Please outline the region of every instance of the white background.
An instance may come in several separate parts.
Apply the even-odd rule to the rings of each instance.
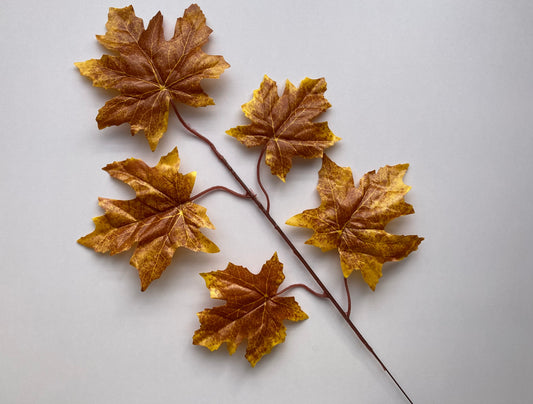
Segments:
[[[218,79],[203,84],[218,105],[198,110],[182,108],[186,120],[214,141],[248,183],[255,188],[254,170],[258,151],[246,149],[223,132],[246,121],[240,110],[266,73],[282,86],[286,78],[297,84],[305,77],[326,77],[331,109],[321,117],[342,140],[327,152],[340,166],[351,166],[357,176],[386,164],[411,163],[404,181],[413,187],[407,197],[417,214],[395,220],[387,229],[400,234],[417,234],[425,238],[418,251],[400,263],[388,263],[374,294],[356,273],[349,280],[354,304],[352,319],[416,403],[524,403],[533,401],[532,227],[531,198],[533,103],[533,4],[529,1],[309,1],[204,1],[200,4],[214,33],[205,51],[223,55],[232,66]],[[405,403],[400,393],[329,303],[298,290],[293,293],[311,319],[288,326],[288,339],[251,369],[241,348],[231,358],[224,347],[213,353],[190,342],[199,324],[195,313],[214,304],[199,273],[224,268],[229,260],[257,271],[276,250],[285,266],[286,283],[313,282],[253,204],[218,192],[201,200],[217,229],[204,231],[222,250],[212,256],[179,249],[170,268],[142,294],[136,270],[128,264],[131,251],[110,258],[78,245],[75,240],[93,230],[91,218],[101,214],[96,197],[131,198],[134,193],[99,169],[108,163],[133,156],[154,164],[177,144],[182,158],[182,172],[198,171],[195,192],[217,184],[238,188],[203,144],[187,135],[173,116],[167,133],[153,154],[142,134],[131,138],[127,125],[99,131],[93,118],[112,93],[92,87],[72,63],[102,56],[103,50],[93,36],[104,33],[108,7],[129,4],[104,1],[2,1],[0,17],[1,83],[0,109],[2,118],[0,173],[2,224],[0,251],[0,403],[323,403]],[[272,215],[280,222],[319,203],[315,189],[320,161],[297,161],[283,185],[262,165],[262,174],[273,198]],[[282,225],[317,271],[345,305],[338,255],[303,244],[312,232]],[[138,0],[133,7],[146,22],[161,9],[169,35],[188,3]]]

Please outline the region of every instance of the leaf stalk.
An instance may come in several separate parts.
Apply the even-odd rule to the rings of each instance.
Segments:
[[[348,306],[346,312],[347,317],[350,317],[351,311],[351,296],[347,279],[348,278],[344,277],[344,283],[346,291],[347,297],[347,304]]]
[[[326,298],[327,296],[326,294],[318,292],[315,291],[306,285],[304,284],[292,284],[287,287],[276,293],[276,295],[280,295],[294,288],[302,288],[306,290],[310,293],[317,297],[322,298]]]
[[[250,195],[247,193],[242,194],[223,186],[214,186],[209,188],[202,191],[195,195],[190,197],[189,200],[191,202],[205,195],[214,191],[223,191],[232,195],[237,196],[235,197],[246,198],[244,199],[250,198]]]
[[[263,185],[261,180],[260,171],[260,165],[264,154],[266,149],[266,144],[265,144],[262,149],[258,158],[256,173],[257,179],[258,184],[264,195],[266,200],[266,208],[267,212],[270,212],[270,199],[267,191]]]

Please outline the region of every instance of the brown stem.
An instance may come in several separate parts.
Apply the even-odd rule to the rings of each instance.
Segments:
[[[299,287],[299,288],[303,288],[315,296],[321,298],[325,298],[328,296],[324,293],[320,293],[313,290],[311,288],[304,284],[293,284],[289,286],[276,293],[276,295],[280,295],[286,292],[291,289]]]
[[[223,186],[214,186],[209,188],[202,191],[195,195],[190,197],[189,200],[191,202],[211,192],[216,191],[223,191],[225,192],[241,198],[251,198],[249,197],[251,196],[246,193],[245,194],[239,193],[228,188]]]
[[[210,140],[191,127],[184,121],[174,103],[171,100],[171,105],[179,120],[185,129],[208,145],[219,160],[228,170],[249,196],[254,203],[279,234],[323,291],[324,293],[362,343],[393,381],[408,401],[412,404],[412,401],[404,390],[369,344],[355,325],[350,319],[337,301],[295,246],[285,233],[279,226],[256,196],[244,182]]]
[[[347,300],[348,306],[346,312],[346,316],[349,317],[350,317],[351,311],[351,297],[349,288],[347,278],[343,277],[344,279],[344,283],[347,295]]]
[[[265,196],[267,205],[266,208],[267,212],[270,212],[270,199],[268,194],[261,181],[260,174],[260,165],[261,161],[266,149],[266,144],[264,145],[262,149],[258,159],[257,166],[256,174],[257,176],[257,181],[262,191]]]

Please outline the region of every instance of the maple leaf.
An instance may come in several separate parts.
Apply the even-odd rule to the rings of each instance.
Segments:
[[[227,300],[226,305],[206,309],[198,314],[201,326],[195,333],[193,337],[193,344],[205,346],[212,351],[218,349],[222,343],[226,342],[229,353],[233,354],[238,346],[244,339],[248,340],[247,348],[245,356],[253,367],[265,355],[269,353],[274,346],[284,341],[286,334],[286,328],[283,324],[283,320],[300,321],[308,318],[293,297],[281,297],[277,295],[278,286],[284,281],[283,264],[279,262],[276,252],[264,265],[258,275],[249,272],[247,268],[229,263],[226,270],[200,274],[205,280],[212,298]]]
[[[153,152],[167,128],[169,107],[169,103],[173,100],[195,107],[207,106],[215,103],[201,88],[200,81],[205,78],[218,78],[229,65],[222,56],[207,55],[201,49],[212,31],[206,24],[204,15],[198,5],[194,4],[185,10],[183,17],[177,19],[173,37],[166,42],[163,30],[163,18],[160,11],[154,16],[145,31],[142,19],[136,17],[132,6],[121,8],[110,8],[106,35],[97,35],[98,41],[108,49],[119,55],[104,55],[101,59],[75,63],[82,75],[89,77],[95,86],[117,90],[121,93],[110,100],[100,109],[97,117],[98,127],[102,129],[109,126],[130,123],[132,135],[143,130]]]
[[[125,251],[136,245],[130,264],[138,269],[141,285],[141,290],[145,290],[152,281],[160,277],[170,263],[175,250],[179,247],[185,247],[193,251],[200,251],[214,253],[219,251],[218,247],[200,232],[200,227],[215,229],[207,216],[205,208],[189,201],[196,177],[195,171],[184,175],[178,172],[180,161],[177,149],[175,148],[167,155],[162,157],[156,167],[149,167],[143,161],[132,158],[127,160],[110,164],[103,168],[112,176],[128,184],[136,193],[136,198],[131,200],[118,200],[99,198],[99,204],[105,211],[105,215],[94,218],[95,231],[79,239],[79,243],[101,253],[108,252],[112,255]]]
[[[283,182],[292,165],[292,157],[315,158],[322,158],[324,149],[331,146],[340,139],[333,134],[329,128],[327,122],[311,122],[317,116],[331,106],[324,96],[327,86],[324,78],[316,79],[305,78],[297,89],[288,79],[283,93],[279,98],[276,82],[265,75],[260,88],[254,91],[252,100],[242,106],[245,116],[253,122],[249,125],[240,126],[230,129],[226,133],[235,138],[248,147],[261,146],[266,148],[265,163],[270,166],[272,174],[278,176]]]
[[[406,236],[389,234],[384,229],[388,222],[397,217],[414,213],[413,207],[404,201],[404,195],[411,189],[401,181],[409,164],[382,167],[376,172],[372,171],[364,175],[360,181],[359,187],[355,188],[351,169],[338,166],[324,154],[317,189],[321,199],[321,204],[318,208],[306,210],[285,222],[290,225],[310,228],[316,232],[305,243],[320,247],[324,252],[338,247],[342,271],[346,278],[355,270],[359,270],[367,284],[374,290],[382,274],[382,266],[384,262],[401,260],[417,248],[423,239],[415,235]]]

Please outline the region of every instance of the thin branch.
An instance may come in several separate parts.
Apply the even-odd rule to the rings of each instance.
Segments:
[[[291,289],[296,288],[303,288],[315,296],[321,298],[327,298],[327,295],[324,293],[320,293],[313,290],[309,287],[304,284],[293,284],[289,286],[276,293],[276,295],[280,295],[286,292]]]
[[[202,191],[195,195],[190,197],[189,200],[191,202],[211,192],[216,191],[223,191],[227,193],[231,194],[237,197],[244,198],[250,198],[250,195],[246,193],[245,194],[239,193],[228,188],[223,186],[214,186],[209,188]]]
[[[213,143],[207,138],[188,125],[182,118],[172,100],[171,105],[179,120],[185,129],[208,145],[219,160],[228,170],[249,196],[254,203],[279,234],[322,290],[327,297],[362,343],[393,381],[408,401],[412,404],[412,401],[404,390],[369,344],[355,325],[346,314],[341,306],[314,271],[302,255],[283,230],[279,226],[255,195],[227,161],[223,155],[218,151]]]
[[[344,283],[346,291],[347,296],[347,300],[348,306],[346,312],[346,316],[349,317],[350,317],[351,311],[351,297],[347,279],[346,277],[342,277],[344,278]]]
[[[262,191],[265,196],[267,205],[266,208],[267,212],[270,212],[270,199],[268,194],[261,181],[260,174],[260,165],[261,161],[266,149],[266,144],[265,144],[262,149],[258,159],[257,166],[256,174],[257,176],[257,181]]]

